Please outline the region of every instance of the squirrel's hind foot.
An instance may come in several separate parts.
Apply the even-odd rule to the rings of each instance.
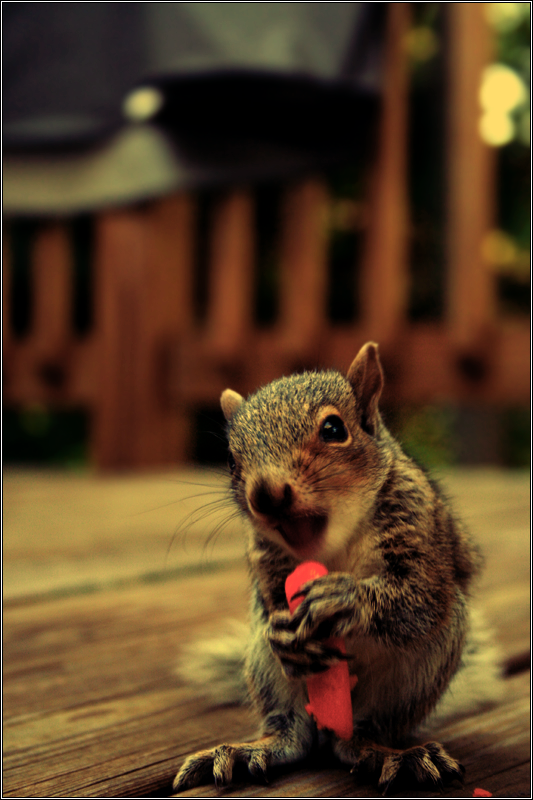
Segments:
[[[465,770],[463,766],[449,755],[443,747],[438,742],[429,742],[422,746],[413,747],[407,750],[385,757],[378,783],[379,790],[385,795],[395,792],[402,786],[406,785],[432,788],[437,791],[454,780],[458,780],[462,782]]]
[[[214,781],[216,788],[221,789],[229,787],[233,782],[235,770],[239,764],[247,767],[249,773],[263,782],[267,782],[266,774],[269,761],[268,749],[259,741],[254,743],[233,745],[223,744],[210,750],[201,751],[187,758],[173,781],[173,791],[178,792]]]
[[[227,788],[237,779],[252,775],[256,780],[268,784],[267,773],[270,767],[292,763],[302,759],[308,751],[309,745],[303,731],[280,714],[271,717],[271,727],[280,729],[265,733],[263,737],[251,742],[235,744],[223,744],[208,750],[203,750],[187,758],[175,778],[173,784],[174,791],[178,792],[214,781],[217,789]]]
[[[337,755],[345,764],[348,760],[351,752],[352,772],[367,775],[377,779],[378,788],[384,796],[408,788],[430,788],[435,792],[455,780],[463,781],[464,767],[447,753],[443,746],[437,742],[431,742],[403,750],[390,748],[368,742],[356,744],[338,741],[336,749]]]

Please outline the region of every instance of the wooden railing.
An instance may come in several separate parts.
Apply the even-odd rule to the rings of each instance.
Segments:
[[[407,68],[403,45],[408,27],[408,3],[391,3],[383,109],[358,292],[361,313],[354,323],[339,325],[328,320],[326,304],[328,280],[328,212],[331,202],[325,181],[315,176],[287,186],[283,196],[279,252],[278,315],[272,326],[260,327],[253,316],[256,265],[253,189],[242,186],[227,192],[215,205],[210,224],[205,312],[200,322],[195,312],[197,198],[184,192],[142,206],[103,211],[95,217],[93,251],[93,326],[84,337],[73,330],[73,256],[68,221],[42,222],[35,236],[31,261],[32,312],[30,328],[22,338],[14,335],[10,300],[11,252],[8,223],[4,243],[4,402],[10,406],[36,402],[55,407],[83,406],[92,414],[91,445],[93,461],[102,468],[140,467],[177,463],[191,457],[191,413],[197,406],[215,404],[226,385],[244,393],[275,377],[305,366],[347,367],[359,346],[369,338],[379,342],[387,376],[388,397],[398,402],[527,403],[529,398],[529,321],[500,318],[496,312],[495,279],[482,260],[481,241],[493,224],[494,154],[479,140],[477,94],[480,74],[489,57],[489,33],[483,34],[482,3],[450,3],[451,34],[449,130],[448,263],[444,319],[419,325],[408,321]]]

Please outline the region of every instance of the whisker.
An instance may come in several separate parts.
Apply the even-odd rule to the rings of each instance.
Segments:
[[[210,482],[191,481],[179,478],[180,479],[167,479],[165,481],[173,484],[202,487],[207,491],[195,494],[177,498],[166,503],[129,514],[127,517],[135,517],[155,512],[179,503],[184,502],[204,496],[208,496],[214,493],[225,493],[229,490],[227,485],[222,486],[218,482],[208,483]],[[228,479],[227,471],[221,470],[219,476]]]
[[[241,518],[241,513],[239,509],[236,509],[224,519],[219,521],[219,522],[211,532],[204,543],[203,552],[205,554],[210,544],[212,553],[217,540],[220,535],[227,526],[229,524],[236,519]]]
[[[228,490],[220,491],[220,496],[213,500],[194,509],[182,519],[176,528],[169,543],[165,560],[165,564],[177,538],[180,536],[186,537],[192,526],[200,523],[217,513],[225,510],[229,510],[233,508],[233,502]],[[227,521],[239,515],[238,511],[225,516],[224,519],[219,521],[215,527],[214,531],[222,530]],[[212,538],[213,532],[208,536],[207,543]],[[198,496],[209,496],[209,493],[203,493]],[[183,539],[184,546],[186,547],[185,539]]]
[[[175,484],[206,486],[207,487],[214,484],[197,480],[191,480],[179,477],[173,478],[168,477],[165,481]],[[226,478],[230,477],[226,465],[219,467],[214,465],[209,467],[209,472],[211,477]]]

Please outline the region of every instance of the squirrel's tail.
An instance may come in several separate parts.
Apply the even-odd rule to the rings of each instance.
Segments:
[[[503,665],[502,654],[493,637],[493,633],[480,609],[473,607],[471,611],[469,633],[462,660],[462,664],[429,720],[432,724],[445,721],[453,717],[470,715],[492,705],[500,699],[505,689],[503,677]]]
[[[225,631],[215,637],[192,641],[183,647],[177,667],[178,676],[187,684],[195,687],[195,693],[207,699],[214,705],[244,704],[247,699],[247,689],[244,674],[244,662],[246,646],[249,636],[249,626],[236,620],[228,620]]]

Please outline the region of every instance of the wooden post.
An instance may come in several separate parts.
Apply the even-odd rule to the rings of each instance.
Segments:
[[[96,300],[97,315],[96,332],[99,353],[100,383],[98,406],[95,413],[94,452],[96,462],[105,469],[159,466],[186,459],[190,431],[186,411],[175,404],[171,396],[171,374],[180,332],[190,325],[192,310],[192,230],[192,205],[187,197],[162,200],[147,211],[125,210],[103,213],[98,220]]]
[[[4,356],[9,349],[12,339],[11,316],[11,274],[12,264],[9,235],[6,224],[4,227],[3,248],[2,283],[2,311],[3,317],[2,321],[3,335],[3,350]]]
[[[367,338],[373,338],[386,349],[394,343],[395,335],[405,322],[408,284],[407,243],[408,208],[407,185],[407,126],[408,104],[408,73],[405,42],[410,23],[409,3],[389,3],[386,43],[384,85],[377,162],[371,190],[370,211],[370,222],[362,268],[360,286],[362,327]]]
[[[140,357],[141,327],[141,304],[143,300],[143,263],[145,256],[145,234],[142,216],[133,209],[100,213],[96,224],[95,269],[96,312],[95,327],[99,372],[99,386],[92,439],[94,458],[99,467],[106,469],[129,468],[137,466],[137,443],[143,434],[140,428],[136,374]]]
[[[326,319],[327,291],[327,230],[328,192],[322,180],[310,179],[288,189],[285,195],[282,213],[282,232],[280,262],[281,275],[279,329],[284,349],[289,357],[305,356],[316,349],[317,339],[323,331]]]
[[[50,361],[59,367],[59,362],[72,338],[72,273],[73,269],[70,243],[65,225],[58,223],[51,223],[41,226],[38,232],[33,251],[32,268],[33,315],[30,333],[33,349],[40,360]]]
[[[138,387],[146,419],[143,429],[144,433],[139,445],[139,461],[145,465],[167,465],[185,462],[190,453],[191,435],[190,412],[174,398],[172,388],[176,368],[177,350],[180,338],[193,327],[193,265],[195,204],[189,195],[179,194],[155,202],[144,212],[147,216],[146,243],[146,267],[142,326],[143,332],[142,352],[144,361],[143,372]]]
[[[478,130],[480,111],[478,96],[482,72],[489,62],[491,49],[490,34],[484,15],[484,3],[454,3],[447,4],[449,19],[449,60],[448,233],[448,254],[447,319],[452,340],[459,350],[470,351],[480,346],[495,313],[495,289],[493,276],[483,261],[481,250],[483,238],[492,226],[494,218],[494,152],[482,141]]]
[[[226,362],[237,358],[246,344],[245,337],[251,332],[252,322],[254,280],[254,237],[253,200],[249,190],[235,190],[222,199],[216,207],[211,232],[211,243],[208,276],[208,292],[206,345],[214,357]]]

